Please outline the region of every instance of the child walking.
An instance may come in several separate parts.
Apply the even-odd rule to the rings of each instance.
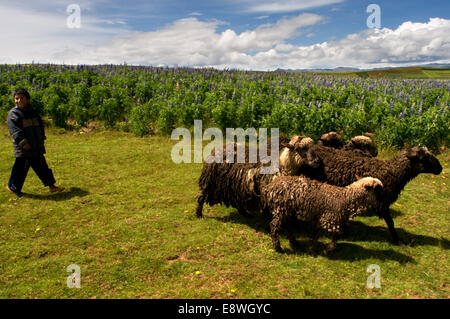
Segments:
[[[30,94],[24,89],[18,89],[14,91],[14,99],[16,106],[10,110],[7,119],[7,125],[10,133],[13,139],[14,150],[16,159],[12,169],[9,181],[6,189],[10,192],[20,196],[22,193],[22,188],[30,166],[31,166],[44,185],[49,187],[50,192],[60,192],[65,189],[55,186],[55,180],[51,169],[49,169],[44,156],[45,152],[44,141],[46,138],[43,123],[41,118],[35,109],[30,105]]]

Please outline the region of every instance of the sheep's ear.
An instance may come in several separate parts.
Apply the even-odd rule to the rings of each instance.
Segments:
[[[418,155],[419,159],[423,159],[427,154],[428,153],[429,153],[428,149],[425,147],[420,147],[418,153]]]
[[[420,160],[424,158],[428,152],[427,148],[423,147],[413,147],[412,149],[408,149],[406,153],[406,156],[411,159],[412,158],[416,158],[420,159]]]
[[[410,159],[417,158],[419,154],[418,155],[419,149],[418,147],[412,147],[414,148],[410,148],[406,149],[406,157]]]

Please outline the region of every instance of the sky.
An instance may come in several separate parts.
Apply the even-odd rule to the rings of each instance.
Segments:
[[[127,64],[132,65],[211,67],[223,69],[264,70],[348,67],[369,68],[416,65],[432,63],[450,63],[450,0],[407,1],[355,0],[193,0],[138,0],[134,1],[112,0],[33,0],[0,1],[0,63]],[[367,20],[374,21],[367,9],[370,4],[377,4],[380,10],[379,29],[367,24]],[[74,4],[79,8],[79,15],[69,6]]]

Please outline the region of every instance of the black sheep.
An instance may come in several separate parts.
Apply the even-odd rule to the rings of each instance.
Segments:
[[[400,193],[408,182],[421,173],[431,173],[437,175],[441,173],[442,167],[437,158],[432,155],[426,147],[420,147],[408,148],[402,151],[396,156],[389,160],[381,160],[376,158],[356,156],[348,156],[345,151],[337,150],[333,148],[316,145],[312,148],[322,161],[322,166],[318,169],[305,169],[303,173],[307,176],[320,181],[339,186],[345,186],[354,182],[363,177],[371,177],[378,178],[383,184],[382,198],[375,206],[376,213],[379,217],[384,219],[389,228],[394,243],[401,245],[403,244],[399,238],[394,226],[389,210],[390,205],[396,201]]]

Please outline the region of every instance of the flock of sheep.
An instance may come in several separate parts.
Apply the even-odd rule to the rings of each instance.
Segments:
[[[284,231],[292,247],[298,247],[293,231],[298,226],[297,218],[301,217],[311,222],[315,230],[312,238],[316,241],[321,229],[331,234],[332,240],[325,253],[335,249],[337,237],[343,233],[349,220],[373,207],[379,217],[385,220],[395,244],[403,245],[394,227],[394,223],[389,212],[390,205],[396,201],[401,191],[409,181],[421,173],[441,174],[442,168],[438,160],[424,147],[407,148],[391,159],[383,160],[376,158],[378,152],[372,140],[365,136],[357,136],[344,144],[339,134],[331,132],[326,134],[316,143],[309,137],[295,136],[290,139],[280,138],[279,168],[276,174],[260,174],[263,163],[249,163],[248,156],[246,163],[205,162],[199,180],[200,192],[196,213],[197,217],[202,217],[202,210],[204,202],[210,205],[222,204],[236,208],[242,215],[251,212],[259,214],[268,220],[273,246],[276,251],[282,251],[279,240],[280,233]],[[235,157],[237,147],[235,143]]]

